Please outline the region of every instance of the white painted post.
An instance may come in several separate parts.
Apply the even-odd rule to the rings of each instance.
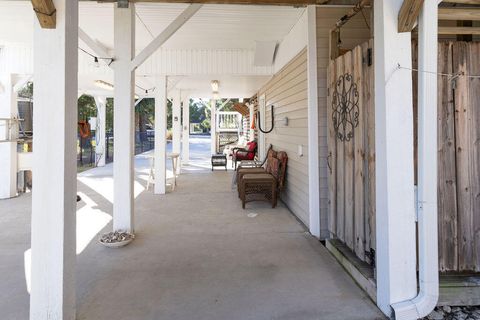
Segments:
[[[438,67],[438,1],[425,1],[419,18],[418,33],[418,65],[420,70],[427,70],[433,73],[418,73],[418,206],[419,268],[420,292],[424,292],[429,298],[422,316],[426,316],[436,305],[439,293],[438,254],[438,224],[437,217],[438,213],[437,190],[438,173],[437,156],[437,106],[438,76],[436,75]]]
[[[134,136],[134,88],[135,84],[134,73],[131,68],[131,62],[135,52],[135,10],[134,3],[130,2],[128,8],[118,8],[116,4],[114,7],[114,35],[115,61],[113,65],[115,90],[114,95],[114,190],[113,217],[113,230],[124,230],[133,232],[134,226],[134,150],[135,143]]]
[[[403,0],[374,1],[375,95],[375,136],[376,158],[376,235],[377,249],[376,253],[377,273],[377,305],[388,316],[392,316],[391,304],[414,298],[416,294],[416,253],[414,187],[413,142],[412,73],[407,70],[398,70],[398,64],[411,69],[411,33],[398,33],[398,16]]]
[[[309,229],[311,234],[319,239],[320,235],[320,218],[319,169],[319,149],[318,126],[318,98],[317,75],[317,52],[316,29],[316,5],[309,5],[307,8],[307,69],[308,85],[308,172],[309,194]]]
[[[9,141],[7,142],[0,142],[0,199],[5,199],[17,196],[17,141]],[[17,94],[14,90],[13,75],[9,74],[0,74],[0,85],[2,89],[0,92],[0,118],[9,119],[18,118]],[[3,140],[16,139],[18,135],[18,123],[0,120],[0,141]],[[10,137],[9,129],[9,125],[13,125],[12,130],[15,131]]]
[[[437,1],[424,1],[419,17],[418,26],[418,69],[425,72],[418,72],[418,195],[417,199],[418,221],[417,233],[418,237],[419,292],[416,298],[393,304],[395,319],[400,320],[418,319],[427,316],[436,306],[439,294],[438,251],[437,190],[437,91],[437,87],[438,23],[438,6]]]
[[[181,95],[180,91],[176,91],[173,98],[172,113],[172,149],[173,153],[180,153],[181,149]]]
[[[252,128],[252,122],[254,118],[254,107],[253,105],[249,105],[249,141],[254,141],[255,137],[255,129]]]
[[[155,93],[155,136],[154,159],[155,177],[154,194],[166,194],[166,150],[167,116],[167,80],[166,76],[157,77],[156,84],[157,82]]]
[[[78,62],[78,2],[69,0],[53,0],[56,10],[56,29],[42,29],[36,17],[34,24],[34,76],[35,82],[33,120],[34,133],[32,213],[31,232],[31,273],[30,320],[49,319],[74,320],[75,316],[76,206],[76,165]]]
[[[215,99],[211,99],[210,101],[211,111],[211,117],[210,121],[211,125],[211,154],[216,154],[216,126],[217,128],[216,121],[216,101]]]
[[[95,97],[95,100],[97,108],[97,126],[95,134],[96,146],[95,150],[96,154],[96,164],[99,168],[105,166],[106,160],[106,153],[105,155],[106,149],[106,99],[103,97]]]
[[[182,151],[182,163],[186,164],[187,163],[189,162],[189,138],[190,116],[189,110],[190,100],[190,96],[185,96],[183,102],[183,118]]]

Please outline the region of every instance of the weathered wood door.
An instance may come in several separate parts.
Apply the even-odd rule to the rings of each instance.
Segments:
[[[329,201],[329,230],[332,236],[344,242],[362,260],[370,262],[366,253],[375,248],[375,182],[374,120],[373,65],[373,41],[372,39],[330,62],[329,67],[328,114],[327,112],[328,133]]]
[[[459,76],[453,78],[444,76],[438,78],[438,211],[439,233],[439,266],[441,271],[480,271],[480,77],[474,77],[480,75],[480,43],[470,42],[439,42],[438,71],[447,74],[455,74]]]

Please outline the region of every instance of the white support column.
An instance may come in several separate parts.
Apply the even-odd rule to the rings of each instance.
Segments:
[[[415,227],[413,141],[412,73],[407,70],[398,70],[398,64],[411,69],[411,33],[398,33],[398,16],[403,0],[374,1],[375,94],[375,137],[376,159],[376,235],[377,249],[376,253],[377,275],[377,305],[388,316],[392,316],[392,304],[414,298],[416,294],[416,250]]]
[[[97,108],[97,125],[95,133],[96,146],[95,150],[96,154],[96,165],[100,167],[105,166],[106,153],[106,98],[102,97],[95,97],[95,100]]]
[[[156,84],[157,82],[155,93],[155,139],[154,158],[155,177],[154,194],[166,194],[166,150],[167,116],[167,80],[166,76],[157,77]]]
[[[255,139],[255,129],[252,128],[252,122],[254,118],[254,107],[253,105],[249,105],[249,141],[254,141]]]
[[[183,118],[182,151],[182,163],[186,164],[187,163],[189,162],[189,136],[190,116],[189,109],[190,101],[190,97],[187,95],[183,100]]]
[[[181,150],[181,95],[181,91],[176,91],[173,98],[172,113],[172,152],[180,154]]]
[[[211,99],[210,101],[211,111],[211,117],[210,121],[211,125],[211,154],[216,154],[216,126],[217,128],[216,121],[216,101],[215,99]]]
[[[56,10],[56,29],[42,29],[36,18],[34,24],[34,76],[35,80],[33,122],[34,131],[32,215],[31,230],[31,273],[30,320],[49,319],[74,320],[75,316],[76,206],[76,163],[78,63],[78,2],[67,0],[53,0]]]
[[[8,142],[0,142],[0,199],[5,199],[17,196],[17,141],[10,141]],[[2,74],[0,77],[0,118],[11,119],[18,116],[17,99],[17,94],[14,90],[14,86],[13,75],[9,74]],[[18,123],[10,121],[0,120],[0,140],[8,140],[17,138],[18,134]],[[11,134],[10,132],[9,125],[13,125]]]
[[[418,221],[418,227],[419,291],[417,297],[393,305],[396,320],[404,320],[422,318],[428,315],[435,307],[437,303],[439,291],[438,255],[437,186],[437,106],[437,72],[438,64],[437,60],[438,50],[438,2],[431,0],[423,3],[418,22],[418,69],[426,72],[418,72],[418,195],[417,199]]]
[[[118,8],[116,4],[114,7],[114,33],[115,61],[113,65],[114,71],[114,83],[115,87],[114,100],[114,184],[113,225],[113,230],[125,230],[133,232],[134,226],[134,148],[135,144],[134,135],[134,89],[135,85],[134,72],[131,68],[131,62],[135,52],[135,10],[134,3],[130,2],[128,8]]]
[[[319,167],[319,153],[318,122],[318,98],[317,75],[317,52],[316,29],[316,5],[311,5],[307,7],[307,66],[308,88],[308,172],[309,194],[309,229],[311,234],[319,239],[320,236],[320,220]]]

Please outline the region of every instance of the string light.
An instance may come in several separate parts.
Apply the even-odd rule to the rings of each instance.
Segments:
[[[108,61],[107,66],[109,66],[113,63],[114,59],[110,57],[99,57],[92,54],[85,50],[80,47],[77,48],[80,50],[91,57],[94,58],[94,62],[96,66],[99,66],[99,60],[109,60],[109,63]]]

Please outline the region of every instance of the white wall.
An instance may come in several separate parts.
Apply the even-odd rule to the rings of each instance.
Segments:
[[[307,118],[308,114],[307,71],[307,54],[306,47],[283,68],[259,91],[258,96],[265,94],[266,102],[266,128],[271,129],[270,105],[274,104],[275,120],[275,129],[270,133],[266,134],[266,146],[272,144],[274,150],[287,152],[289,158],[287,167],[286,186],[281,195],[281,199],[288,207],[305,225],[309,226],[308,175],[308,135]],[[288,117],[289,122],[287,127],[282,122],[283,117]],[[297,154],[300,145],[303,149],[303,157]]]
[[[276,51],[274,65],[274,70],[276,74],[279,71],[288,63],[300,52],[304,49],[307,44],[307,11],[305,10],[301,17],[291,30],[285,37],[278,46]]]

